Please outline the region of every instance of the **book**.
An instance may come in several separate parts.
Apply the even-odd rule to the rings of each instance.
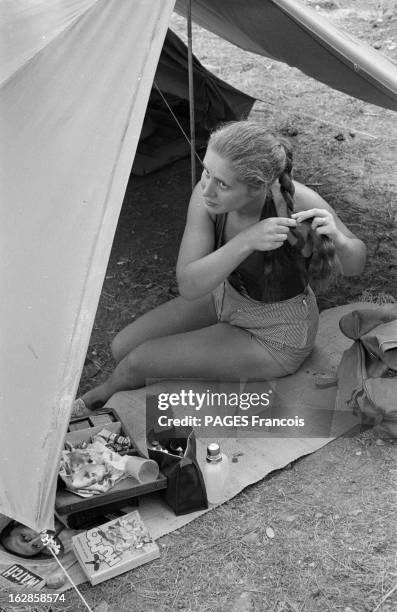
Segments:
[[[135,510],[123,516],[73,536],[72,541],[73,550],[82,568],[92,585],[94,585],[160,557],[159,547],[153,540],[138,511]]]

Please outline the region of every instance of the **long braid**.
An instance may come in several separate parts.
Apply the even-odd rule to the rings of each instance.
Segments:
[[[294,211],[294,200],[293,200],[295,189],[292,180],[293,158],[292,151],[285,141],[281,141],[280,144],[283,148],[285,152],[286,158],[285,166],[283,171],[279,177],[280,190],[286,204],[288,217],[291,218],[291,216]],[[296,240],[295,248],[300,251],[304,248],[305,242],[303,236],[294,228],[290,228],[290,231]]]
[[[329,277],[333,269],[335,261],[335,254],[336,252],[334,242],[327,236],[314,233],[312,236],[314,249],[317,255],[319,264],[316,271],[319,279],[323,280]]]
[[[314,232],[312,234],[313,245],[318,261],[316,268],[315,275],[321,280],[326,279],[330,275],[333,268],[335,257],[335,247],[333,241],[327,236],[319,235]],[[284,170],[279,178],[280,188],[281,193],[286,203],[288,217],[290,217],[294,211],[294,203],[293,198],[295,190],[292,181],[292,164],[293,160],[292,151],[287,142],[283,140],[279,142],[284,149],[286,156],[286,161]],[[296,229],[292,228],[289,230],[296,240],[295,249],[302,251],[305,245],[305,241],[302,235]]]

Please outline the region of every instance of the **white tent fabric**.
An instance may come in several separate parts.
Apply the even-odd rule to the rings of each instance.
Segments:
[[[17,2],[8,22],[3,21],[8,36],[4,75],[6,79],[1,90],[2,150],[1,274],[2,286],[1,323],[2,334],[1,429],[0,511],[34,528],[51,528],[59,457],[94,318],[119,212],[135,152],[153,78],[173,7],[173,0],[113,0],[48,2],[36,0],[32,2]],[[25,47],[20,32],[30,28]],[[13,32],[19,65],[13,59]]]
[[[2,351],[0,391],[0,512],[38,530],[52,528],[58,462],[72,402],[78,385],[122,200],[133,160],[154,75],[175,0],[0,0],[2,43],[0,67],[0,103],[2,148],[1,179],[1,267],[2,297],[0,312]],[[278,9],[289,0],[227,0],[194,0],[193,6],[197,20],[233,41],[254,50],[283,59],[279,46],[273,46],[274,35],[268,45],[257,37],[263,23],[259,9]],[[377,104],[394,98],[392,91],[383,80],[373,57],[368,55],[372,82],[360,72],[360,96]],[[301,54],[309,74],[311,45]],[[328,45],[343,47],[342,41],[332,36]],[[307,19],[295,31],[311,31]],[[324,40],[316,35],[313,39],[319,50]],[[284,39],[286,55],[290,54],[291,44]],[[277,33],[281,47],[286,31]],[[244,30],[244,42],[238,38]],[[352,63],[348,72],[355,73]],[[181,11],[185,3],[178,2]]]
[[[192,4],[192,18],[196,23],[248,51],[273,58],[298,68],[308,75],[336,89],[371,103],[397,111],[397,65],[369,46],[337,28],[313,9],[296,0],[205,0],[195,0]],[[175,7],[180,14],[187,15],[186,0],[177,0]]]
[[[0,85],[17,71],[41,50],[45,48],[51,41],[55,39],[87,10],[95,4],[97,0],[77,0],[66,2],[62,0],[53,0],[37,2],[26,2],[26,0],[2,0],[0,4],[1,48]]]

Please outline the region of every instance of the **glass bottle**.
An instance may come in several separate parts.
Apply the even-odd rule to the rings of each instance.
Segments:
[[[203,475],[206,488],[208,503],[215,504],[223,502],[225,498],[224,495],[225,488],[229,472],[229,463],[227,455],[221,452],[219,443],[212,443],[208,445],[207,450],[206,462],[203,471]]]

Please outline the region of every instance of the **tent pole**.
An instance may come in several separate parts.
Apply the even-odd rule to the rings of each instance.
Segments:
[[[191,163],[191,172],[192,190],[194,189],[196,182],[195,151],[196,147],[195,130],[195,119],[194,96],[193,69],[192,37],[192,0],[188,0],[187,30],[188,44],[188,67],[189,89],[189,99],[190,121],[190,141]]]

